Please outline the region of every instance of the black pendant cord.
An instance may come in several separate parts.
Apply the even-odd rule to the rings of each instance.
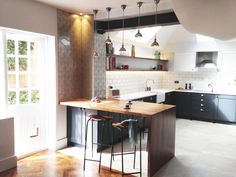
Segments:
[[[157,24],[157,10],[158,2],[156,2],[156,10],[155,21],[156,26]],[[156,32],[155,34],[155,40],[156,38]]]
[[[110,15],[111,7],[107,7],[106,9],[108,14],[108,25],[107,23],[108,27],[108,32],[107,30],[108,34],[107,38],[105,42],[107,44],[111,44],[112,42],[109,35],[110,35],[109,31],[110,33],[110,23],[109,25],[110,21]]]
[[[96,48],[96,35],[97,37],[96,32],[97,31],[96,24],[96,16],[98,12],[98,10],[96,9],[93,10],[94,16],[94,23],[95,27],[94,28],[95,33],[93,34],[95,34],[94,41],[94,48],[95,48],[94,52],[94,56],[97,57],[98,55]]]
[[[125,23],[124,14],[125,16],[124,12],[126,7],[127,6],[123,4],[122,6],[121,4],[121,7],[123,11],[123,22],[122,27],[123,25],[122,38],[122,45],[119,51],[121,52],[125,52],[126,50],[124,46],[124,27]]]
[[[123,9],[123,26],[122,39],[122,45],[124,45],[124,7]]]
[[[109,34],[110,28],[110,23],[109,25],[110,19],[110,14],[111,8],[109,7],[105,8],[107,9],[108,15],[108,40],[110,38]]]
[[[140,9],[141,5],[139,4],[138,3],[139,7],[139,12],[138,25],[138,30],[140,26]]]

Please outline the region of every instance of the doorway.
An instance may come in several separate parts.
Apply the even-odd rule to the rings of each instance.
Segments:
[[[49,89],[48,78],[50,78],[50,71],[48,65],[48,47],[49,43],[48,36],[39,34],[15,30],[4,29],[0,29],[3,46],[0,50],[4,55],[4,67],[2,72],[5,77],[5,84],[1,90],[4,90],[4,94],[0,94],[5,96],[5,107],[8,113],[14,117],[15,145],[15,153],[17,157],[22,157],[48,148],[49,120],[50,109],[48,105],[50,97],[48,97],[49,93]]]

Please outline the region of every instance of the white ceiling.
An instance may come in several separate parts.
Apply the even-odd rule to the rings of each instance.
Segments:
[[[110,14],[111,18],[118,18],[122,16],[121,4],[126,4],[127,6],[126,10],[125,12],[126,16],[137,16],[138,12],[137,2],[140,0],[126,0],[127,1],[121,0],[34,0],[40,2],[56,7],[60,9],[79,14],[80,13],[88,14],[92,14],[93,13],[93,9],[98,9],[99,11],[97,15],[97,19],[106,19],[107,17],[106,7],[111,7],[112,9],[111,13]],[[154,0],[141,0],[141,1],[145,2],[141,8],[141,14],[150,14],[155,12],[155,5]],[[166,11],[172,10],[172,4],[171,0],[161,0],[158,6],[158,11]]]
[[[173,0],[173,8],[181,24],[188,30],[192,32],[196,32],[202,34],[224,40],[232,39],[236,37],[236,19],[235,21],[236,13],[236,0]]]
[[[158,7],[158,11],[167,11],[174,10],[180,22],[184,28],[191,32],[205,35],[220,39],[225,40],[236,38],[236,19],[235,21],[236,13],[236,0],[161,0]],[[102,20],[106,20],[107,16],[106,7],[111,7],[112,9],[111,14],[110,12],[111,19],[118,18],[122,17],[122,13],[120,5],[126,3],[127,7],[125,14],[126,17],[137,16],[138,14],[137,0],[33,0],[40,2],[74,13],[92,14],[94,9],[100,10],[96,18]],[[142,0],[144,3],[141,9],[141,14],[150,14],[155,12],[155,5],[154,0]]]

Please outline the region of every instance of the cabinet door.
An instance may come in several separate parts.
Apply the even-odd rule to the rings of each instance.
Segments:
[[[194,52],[187,52],[185,53],[175,53],[174,60],[174,70],[177,71],[195,71],[196,61],[196,53]]]
[[[191,110],[191,93],[177,93],[179,92],[175,93],[176,103],[176,109],[177,109],[176,111],[177,117],[182,118],[190,118]]]
[[[168,104],[175,105],[175,92],[169,92],[165,94],[165,104]]]
[[[226,53],[222,53],[222,57],[220,70],[223,71],[236,71],[236,67],[235,69],[236,63],[236,52],[230,52]]]
[[[217,120],[221,121],[232,122],[236,122],[236,96],[219,95],[218,98],[218,103],[217,116]]]

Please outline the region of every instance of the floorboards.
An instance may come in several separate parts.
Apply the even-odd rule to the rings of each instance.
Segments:
[[[176,123],[176,156],[157,173],[154,177],[236,177],[236,125],[229,125],[187,120],[182,119],[178,119]],[[98,164],[90,162],[86,163],[86,172],[83,171],[83,148],[73,147],[75,148],[67,148],[57,152],[49,151],[44,151],[25,158],[18,161],[18,167],[7,171],[3,173],[0,173],[0,177],[116,177],[121,176],[119,171],[120,158],[115,159],[113,172],[110,172],[108,168],[109,164],[109,150],[104,151],[101,173],[98,175]],[[125,162],[127,162],[126,169],[130,169],[129,165],[132,166],[133,156],[129,156]],[[144,162],[143,164],[146,164],[145,160],[147,156],[144,146],[143,150]],[[147,167],[143,166],[144,172],[143,177],[148,176],[145,172],[146,168]],[[127,142],[127,147],[130,148],[128,139]],[[116,148],[119,152],[119,143]],[[145,144],[146,137],[143,142]]]

